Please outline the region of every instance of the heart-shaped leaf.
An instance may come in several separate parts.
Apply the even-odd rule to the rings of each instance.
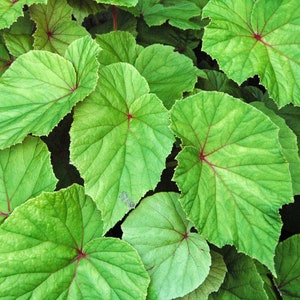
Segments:
[[[82,187],[76,185],[55,193],[45,193],[33,199],[18,207],[0,227],[0,297],[12,299],[85,299],[89,298],[106,300],[115,299],[145,299],[149,280],[147,273],[135,249],[123,241],[112,238],[103,238],[101,215],[92,200],[85,195]]]
[[[266,265],[271,271],[275,272],[273,259],[282,224],[278,211],[282,205],[291,202],[293,195],[289,167],[282,154],[278,136],[278,128],[264,114],[247,104],[226,94],[215,92],[203,92],[176,103],[171,111],[172,127],[173,131],[182,139],[184,148],[178,155],[178,166],[175,172],[175,179],[182,193],[181,200],[182,205],[188,216],[194,223],[200,233],[211,242],[219,246],[227,244],[234,244],[238,250],[247,254],[257,259]]]
[[[126,63],[117,63],[101,68],[99,74],[99,82],[95,91],[86,100],[75,108],[74,120],[71,130],[71,144],[70,151],[72,163],[77,167],[85,182],[86,191],[96,202],[103,215],[105,232],[109,229],[127,213],[140,199],[148,190],[153,189],[159,181],[161,173],[165,165],[165,159],[171,150],[174,138],[168,127],[169,123],[169,116],[161,101],[153,94],[148,94],[149,88],[146,81],[133,66]]]
[[[298,0],[276,0],[272,1],[264,0],[258,1],[250,0],[246,1],[242,0],[211,0],[205,7],[203,11],[203,16],[211,18],[211,23],[206,27],[203,39],[203,49],[214,58],[216,58],[222,70],[231,78],[240,84],[249,77],[257,74],[260,76],[262,83],[267,89],[270,95],[277,103],[279,107],[291,102],[300,106],[299,93],[300,95],[300,37],[299,33],[300,27],[300,6]]]
[[[66,53],[66,59],[60,56],[46,51],[31,51],[18,57],[15,61],[0,79],[0,148],[5,148],[23,140],[28,133],[32,133],[36,135],[47,135],[52,129],[72,108],[77,102],[85,98],[90,92],[94,90],[98,77],[98,63],[96,57],[99,51],[99,46],[88,36],[75,41],[71,44]]]
[[[206,242],[199,234],[190,232],[192,225],[186,218],[178,200],[180,194],[172,193],[159,193],[143,200],[137,209],[131,213],[122,226],[123,234],[123,239],[127,241],[135,247],[139,253],[145,266],[148,271],[151,278],[148,297],[150,299],[170,299],[184,295],[192,291],[200,285],[208,275],[211,262],[208,246]]]
[[[50,154],[45,144],[38,138],[27,137],[23,143],[11,147],[11,148],[0,151],[0,204],[0,223],[18,206],[30,198],[38,195],[43,191],[54,191],[57,181],[53,173],[50,160]],[[30,178],[30,180],[25,179]]]

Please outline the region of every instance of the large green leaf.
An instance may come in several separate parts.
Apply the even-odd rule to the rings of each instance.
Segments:
[[[188,216],[194,223],[200,233],[211,242],[219,246],[227,244],[235,244],[238,250],[245,253],[267,265],[270,270],[274,273],[274,265],[273,258],[282,225],[278,211],[281,206],[292,201],[292,188],[289,167],[282,154],[278,136],[278,128],[264,114],[247,104],[226,94],[215,92],[203,92],[177,102],[171,111],[172,127],[173,131],[182,139],[184,148],[178,156],[178,166],[175,172],[175,179],[182,193],[181,200],[182,205]]]
[[[75,108],[74,120],[71,130],[71,161],[78,169],[85,182],[86,192],[95,200],[103,215],[105,232],[109,229],[131,209],[149,189],[154,189],[160,178],[161,173],[165,165],[165,159],[171,150],[174,138],[168,127],[169,123],[168,113],[158,98],[153,94],[148,94],[149,88],[145,79],[131,65],[124,63],[117,63],[102,68],[99,73],[99,83],[95,91],[86,100]]]
[[[215,299],[226,300],[238,300],[242,299],[247,300],[266,300],[268,299],[263,287],[263,281],[260,276],[252,259],[251,259],[245,255],[236,252],[234,248],[227,247],[224,251],[224,258],[228,271],[225,277],[224,283],[222,285],[219,291],[210,295],[209,300]]]
[[[0,227],[0,298],[9,299],[145,299],[149,279],[136,250],[126,243],[117,239],[102,237],[102,225],[101,216],[93,201],[85,195],[82,187],[75,185],[67,189],[54,193],[45,193],[33,199],[18,207]]]
[[[16,21],[18,17],[23,15],[23,6],[26,5],[30,6],[31,5],[35,3],[47,3],[47,0],[21,0],[15,1],[17,0],[1,0],[0,13],[0,29],[4,28],[8,28],[12,23]]]
[[[66,54],[66,59],[58,55],[45,51],[38,51],[34,50],[20,56],[16,60],[0,79],[0,148],[4,148],[21,141],[28,133],[32,133],[36,135],[45,135],[49,133],[56,124],[71,110],[73,105],[87,96],[90,92],[94,90],[98,76],[97,72],[98,64],[96,57],[100,47],[89,37],[85,37],[72,43],[69,47]]]
[[[216,252],[212,251],[211,250],[212,265],[211,265],[209,273],[204,282],[194,291],[184,297],[179,299],[186,300],[203,300],[207,299],[210,294],[218,291],[224,280],[227,270],[226,266],[223,259],[222,255]]]
[[[208,274],[211,261],[208,244],[199,234],[190,232],[192,224],[187,220],[178,200],[180,194],[172,193],[159,193],[143,200],[137,209],[131,213],[122,226],[123,234],[123,239],[127,241],[135,247],[139,253],[145,266],[148,271],[151,278],[148,294],[149,299],[157,300],[171,299],[175,297],[183,296],[196,288],[204,281]]]
[[[4,219],[18,206],[30,198],[38,195],[43,191],[54,191],[57,181],[53,173],[50,160],[50,155],[45,144],[38,138],[29,137],[23,143],[11,147],[11,148],[0,151],[0,196],[0,223]]]
[[[37,23],[37,29],[34,35],[34,48],[38,50],[46,50],[63,55],[65,52],[69,44],[78,39],[88,34],[84,28],[71,19],[72,17],[72,8],[67,4],[66,0],[48,0],[47,5],[41,4],[33,5],[30,9],[31,18]]]
[[[137,6],[133,9],[130,10],[137,15],[142,14],[146,22],[150,26],[161,25],[167,21],[171,25],[185,30],[188,29],[199,29],[201,24],[201,17],[202,9],[209,0],[164,0],[160,1],[154,0],[139,0]]]
[[[266,115],[270,117],[273,122],[280,128],[279,133],[279,139],[282,149],[284,155],[289,164],[290,171],[292,180],[293,190],[294,195],[300,195],[300,159],[298,153],[297,139],[295,135],[290,128],[286,125],[285,121],[271,110],[266,107],[262,102],[252,102],[251,105],[263,111]]]
[[[278,246],[276,250],[275,263],[276,271],[278,275],[275,281],[277,287],[281,294],[284,299],[292,300],[300,298],[300,288],[299,290],[300,282],[300,234],[293,236],[282,242]]]
[[[165,46],[158,44],[154,44],[142,50],[135,63],[135,66],[140,73],[145,77],[150,87],[151,92],[155,93],[164,103],[167,108],[170,108],[174,103],[176,99],[181,99],[183,92],[192,91],[197,80],[198,69],[194,67],[191,59],[177,52],[174,52],[174,48],[170,46]]]
[[[264,0],[257,1],[251,0],[246,1],[242,0],[211,0],[203,10],[203,16],[212,18],[210,25],[205,30],[203,41],[203,49],[214,58],[216,58],[222,70],[224,70],[229,77],[239,83],[256,74],[260,76],[262,83],[268,90],[270,95],[277,103],[281,107],[288,103],[292,102],[300,106],[300,37],[299,33],[300,27],[300,6],[298,0],[276,0],[272,1]]]

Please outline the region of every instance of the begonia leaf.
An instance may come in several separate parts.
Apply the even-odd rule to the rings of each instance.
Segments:
[[[63,56],[69,44],[78,39],[88,34],[88,32],[81,26],[74,21],[72,21],[72,8],[67,4],[66,0],[48,0],[47,5],[43,4],[37,4],[30,7],[30,15],[37,25],[37,29],[34,35],[34,49],[41,50],[45,50],[59,54]]]
[[[53,173],[50,160],[50,154],[45,144],[38,138],[29,137],[22,143],[11,147],[11,148],[0,151],[0,196],[0,223],[18,206],[27,200],[38,195],[44,191],[54,191],[57,181]],[[26,179],[30,177],[30,181]]]
[[[35,3],[47,3],[47,0],[17,0],[19,1],[11,0],[1,0],[0,13],[0,29],[6,28],[10,27],[12,23],[14,23],[17,19],[19,17],[23,15],[23,9],[24,5],[28,5],[29,6]]]
[[[260,276],[252,259],[245,255],[237,252],[234,248],[227,247],[224,251],[224,258],[228,271],[225,277],[224,282],[218,292],[211,294],[208,299],[211,300],[225,300],[256,299],[267,300],[268,298],[264,290],[263,285],[263,281]]]
[[[71,130],[71,145],[70,150],[72,163],[77,167],[85,182],[86,193],[92,197],[101,211],[103,216],[105,232],[109,229],[127,213],[140,199],[148,190],[153,189],[159,181],[161,173],[165,165],[165,159],[171,150],[174,138],[168,127],[169,123],[168,113],[158,98],[153,94],[149,94],[149,88],[146,81],[133,66],[125,63],[117,63],[101,68],[99,74],[99,82],[95,91],[86,100],[75,108],[74,120]]]
[[[0,38],[0,78],[4,72],[8,69],[12,62],[12,59],[4,43],[1,39],[1,35]]]
[[[278,106],[281,107],[291,102],[299,106],[300,82],[300,6],[298,0],[276,0],[272,1],[264,0],[258,1],[250,0],[246,1],[242,0],[211,0],[205,7],[203,11],[203,16],[211,18],[211,23],[206,27],[203,39],[203,50],[217,60],[221,68],[228,76],[239,84],[248,78],[256,74],[260,76],[262,84],[265,86],[269,93],[271,98],[275,100]]]
[[[128,7],[135,6],[137,4],[138,0],[94,0],[98,3],[109,4],[113,5],[124,6]]]
[[[34,50],[18,57],[16,60],[3,75],[0,80],[0,148],[8,147],[18,142],[21,142],[28,133],[32,133],[36,135],[47,135],[52,129],[72,108],[77,102],[84,99],[90,92],[94,90],[98,76],[97,72],[98,66],[98,62],[96,58],[99,51],[99,46],[88,36],[74,42],[70,45],[65,58],[47,51],[40,51]]]
[[[224,280],[227,270],[225,263],[221,254],[217,253],[218,252],[211,251],[212,265],[211,265],[209,273],[204,282],[194,291],[180,299],[185,300],[195,300],[204,299],[202,300],[208,299],[208,297],[211,293],[216,292],[218,291]]]
[[[131,213],[122,225],[123,239],[135,247],[139,253],[146,268],[149,273],[151,280],[148,292],[148,299],[158,300],[161,299],[172,299],[175,297],[183,296],[196,288],[204,281],[208,274],[211,261],[208,244],[199,234],[190,232],[192,225],[186,218],[178,200],[180,194],[172,193],[158,193],[143,200],[136,210]]]
[[[275,281],[277,288],[280,292],[283,298],[284,299],[289,300],[300,299],[300,288],[299,290],[300,282],[300,244],[300,235],[298,234],[287,239],[279,244],[276,250],[275,265],[276,271],[278,275]]]
[[[289,167],[281,151],[278,135],[279,128],[266,116],[262,112],[243,102],[228,95],[217,92],[202,92],[177,102],[171,110],[172,128],[175,134],[182,139],[183,149],[178,156],[178,164],[174,178],[182,193],[180,201],[185,211],[200,233],[212,243],[220,247],[227,244],[234,244],[239,252],[243,252],[265,264],[273,273],[275,272],[273,260],[282,225],[278,211],[282,205],[292,202],[293,198],[291,179]]]
[[[100,299],[125,299],[125,294],[131,299],[145,299],[147,288],[149,281],[147,273],[135,249],[123,241],[112,238],[103,238],[101,214],[96,208],[95,204],[89,197],[84,195],[84,189],[76,184],[66,189],[53,193],[44,193],[20,206],[12,213],[0,227],[0,297],[9,297],[9,299],[85,299],[89,298]]]

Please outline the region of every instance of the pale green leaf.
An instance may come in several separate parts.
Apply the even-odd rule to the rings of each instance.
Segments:
[[[175,297],[183,296],[196,288],[204,281],[208,274],[211,261],[208,244],[199,234],[190,232],[192,225],[186,218],[178,200],[180,194],[172,193],[159,193],[143,200],[137,209],[131,213],[122,226],[123,238],[135,247],[139,253],[146,268],[149,273],[151,280],[148,293],[148,299],[158,300],[171,299]]]
[[[58,55],[45,51],[38,51],[34,50],[20,56],[11,66],[0,79],[0,148],[4,148],[21,141],[28,133],[32,133],[36,135],[47,135],[52,129],[67,113],[71,111],[73,105],[88,95],[95,87],[98,77],[97,73],[98,63],[96,57],[99,49],[95,42],[89,37],[85,37],[76,41],[70,45],[66,55],[66,59]]]
[[[141,51],[142,51],[143,47],[136,44],[136,41],[133,35],[128,32],[122,31],[114,31],[106,34],[96,35],[96,41],[100,46],[102,50],[99,55],[99,61],[103,67],[112,63],[122,62],[126,62],[134,65],[136,59]]]
[[[0,151],[0,204],[0,222],[4,219],[18,206],[30,198],[37,196],[43,191],[54,191],[57,181],[53,173],[50,160],[50,154],[45,144],[38,138],[29,137],[23,143],[11,147],[11,148]]]
[[[152,94],[148,94],[149,88],[145,79],[131,65],[124,63],[117,63],[101,68],[99,75],[99,83],[95,91],[82,103],[75,108],[74,120],[71,130],[71,161],[78,169],[85,182],[86,191],[96,202],[103,215],[105,232],[110,228],[126,214],[140,199],[148,190],[153,189],[159,181],[161,173],[165,165],[165,159],[171,150],[174,138],[168,127],[169,123],[168,113],[158,98]]]
[[[282,205],[292,201],[292,188],[289,167],[282,154],[278,136],[278,129],[270,119],[261,112],[247,104],[226,94],[215,92],[203,92],[177,102],[171,111],[172,128],[176,135],[182,139],[184,148],[178,155],[178,164],[174,178],[182,193],[181,200],[182,205],[188,216],[194,223],[200,233],[212,243],[221,246],[228,244],[234,244],[240,252],[243,252],[265,264],[273,273],[275,272],[273,259],[282,224],[278,211]]]
[[[81,26],[74,21],[72,21],[72,8],[68,5],[66,0],[48,0],[47,5],[43,4],[39,4],[33,5],[30,9],[31,18],[37,23],[37,29],[34,35],[34,49],[41,50],[45,50],[63,55],[65,52],[69,44],[78,39],[88,34],[88,32]]]
[[[216,292],[218,291],[224,280],[227,270],[227,269],[222,256],[218,253],[211,250],[212,265],[211,265],[209,273],[204,282],[194,291],[184,297],[179,299],[186,300],[203,300],[208,299],[208,297],[211,293]]]
[[[252,259],[240,253],[237,253],[234,248],[227,247],[224,251],[224,258],[228,271],[225,277],[224,283],[222,285],[219,291],[210,295],[209,300],[215,299],[218,300],[238,300],[242,299],[247,300],[267,300],[268,298],[264,290],[263,285],[263,281],[260,276]]]
[[[154,44],[142,50],[137,59],[135,65],[137,69],[147,81],[150,87],[151,92],[156,94],[164,103],[167,108],[170,108],[174,103],[176,99],[181,99],[183,92],[192,91],[197,80],[197,68],[193,66],[192,60],[185,56],[177,52],[174,52],[174,48],[170,46],[166,46],[158,44]]]
[[[282,147],[283,154],[288,162],[292,180],[293,190],[294,195],[300,195],[300,159],[298,154],[298,150],[297,141],[296,137],[292,130],[288,127],[283,119],[277,115],[273,111],[269,109],[261,102],[253,102],[250,104],[259,109],[265,113],[279,128],[279,141]]]
[[[283,298],[289,300],[295,300],[300,298],[300,288],[299,290],[300,282],[300,235],[297,234],[280,243],[279,244],[276,250],[275,265],[276,271],[278,275],[275,279],[275,283]]]
[[[300,106],[299,96],[300,92],[300,6],[298,0],[278,0],[270,1],[266,0],[256,1],[250,0],[246,1],[242,0],[211,0],[206,6],[203,11],[203,17],[211,17],[211,23],[206,27],[203,39],[203,50],[205,51],[218,61],[221,69],[231,78],[239,83],[256,74],[260,76],[262,84],[266,87],[270,95],[277,103],[279,107],[291,102]]]
[[[19,1],[11,0],[1,0],[0,13],[0,29],[10,27],[12,23],[14,23],[17,19],[19,17],[23,15],[23,9],[24,5],[28,5],[29,6],[35,3],[47,3],[47,0],[17,0]]]
[[[85,195],[82,187],[76,185],[55,193],[45,193],[33,199],[18,207],[0,227],[0,297],[7,299],[86,299],[90,298],[107,300],[114,299],[126,299],[125,294],[129,295],[129,299],[145,299],[149,279],[136,250],[126,243],[117,239],[103,237],[101,216],[93,201]]]
[[[94,0],[98,3],[108,4],[120,6],[124,6],[128,7],[135,6],[137,4],[138,0]]]

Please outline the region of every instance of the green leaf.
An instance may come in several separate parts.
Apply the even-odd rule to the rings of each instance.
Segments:
[[[299,49],[300,43],[300,8],[298,0],[276,0],[272,1],[264,0],[259,1],[227,0],[211,0],[206,6],[203,11],[203,16],[212,18],[212,22],[206,27],[203,39],[203,50],[209,54],[218,61],[221,69],[231,78],[240,84],[249,77],[251,77],[256,74],[260,76],[262,84],[266,87],[270,95],[277,103],[279,107],[291,102],[300,106],[299,96],[300,92],[300,53]]]
[[[16,1],[10,0],[3,0],[1,1],[0,14],[0,29],[7,28],[13,23],[17,20],[17,18],[23,15],[23,6],[26,5],[30,6],[31,5],[35,3],[47,3],[47,0],[20,0]]]
[[[41,4],[33,5],[30,9],[31,18],[37,23],[37,29],[34,35],[34,49],[41,50],[45,50],[59,54],[63,56],[69,44],[78,39],[88,34],[85,29],[74,21],[72,21],[72,8],[67,4],[66,0],[48,0],[47,5]]]
[[[138,0],[94,0],[98,3],[111,4],[111,5],[124,6],[128,7],[135,6],[137,4]]]
[[[164,0],[160,1],[154,0],[139,0],[137,5],[132,11],[137,15],[142,14],[146,22],[150,26],[161,25],[167,21],[171,25],[179,28],[185,30],[190,29],[194,29],[198,30],[201,25],[201,17],[202,9],[209,0]]]
[[[197,80],[197,75],[198,71],[196,67],[193,66],[192,60],[185,56],[174,51],[174,47],[155,44],[142,50],[137,59],[135,65],[137,69],[147,81],[150,87],[151,92],[156,94],[164,103],[167,108],[170,108],[174,103],[176,99],[181,99],[183,92],[192,91]]]
[[[292,180],[293,190],[294,195],[300,195],[300,159],[298,153],[297,139],[295,135],[290,128],[286,125],[285,121],[271,110],[266,107],[262,102],[252,102],[251,105],[252,105],[265,113],[279,128],[279,141],[282,147],[282,151],[285,157],[288,162]]]
[[[0,297],[12,299],[75,299],[125,299],[124,294],[129,295],[129,299],[145,299],[149,280],[147,274],[135,249],[126,243],[117,239],[109,238],[102,238],[102,225],[101,216],[93,201],[85,195],[82,187],[76,185],[55,193],[45,193],[29,201],[17,208],[7,220],[0,226]]]
[[[263,287],[263,281],[259,275],[255,266],[254,262],[248,257],[240,253],[237,253],[234,248],[227,247],[224,251],[224,258],[228,271],[225,277],[224,283],[222,285],[219,291],[210,295],[209,300],[215,299],[226,300],[238,300],[242,299],[249,300],[254,300],[259,299],[261,300],[268,299]]]
[[[0,78],[4,72],[8,69],[12,62],[12,60],[6,47],[4,43],[1,39],[1,35],[0,38]]]
[[[282,205],[292,201],[292,189],[289,168],[282,154],[278,138],[278,129],[273,122],[261,112],[247,104],[226,94],[215,92],[203,92],[176,103],[171,111],[172,128],[176,135],[182,139],[184,148],[177,157],[178,163],[174,178],[182,193],[181,203],[185,211],[200,233],[212,243],[220,247],[227,244],[234,244],[240,252],[244,252],[262,262],[274,273],[274,267],[273,258],[282,225],[278,211]]]
[[[0,217],[0,223],[18,206],[30,198],[38,195],[43,191],[54,191],[57,181],[53,173],[50,160],[50,155],[45,144],[38,138],[29,137],[23,143],[4,150],[0,151],[0,177],[1,181],[0,190]]]
[[[224,280],[227,270],[227,269],[222,256],[218,253],[211,250],[212,265],[211,265],[209,273],[204,282],[194,291],[184,297],[179,299],[186,300],[191,300],[208,299],[208,297],[211,293],[216,292],[218,291]]]
[[[103,215],[105,232],[109,229],[131,209],[149,189],[154,189],[160,178],[161,173],[165,165],[165,159],[171,150],[174,138],[168,127],[169,123],[168,113],[158,98],[152,94],[148,94],[149,88],[145,79],[131,65],[124,63],[117,63],[101,68],[99,75],[100,79],[96,89],[85,101],[75,108],[74,120],[71,130],[71,161],[78,169],[85,182],[86,191],[96,202]]]
[[[122,62],[126,62],[130,64],[134,65],[136,59],[141,51],[142,51],[143,47],[136,44],[136,41],[133,35],[128,32],[122,31],[114,31],[106,34],[96,35],[96,41],[100,46],[102,50],[99,55],[99,61],[101,65],[105,66],[113,63]]]
[[[148,299],[171,299],[175,297],[183,296],[196,288],[204,281],[208,274],[211,261],[208,244],[199,234],[190,232],[192,225],[186,218],[178,200],[180,194],[172,193],[159,193],[143,200],[137,209],[131,213],[122,225],[123,239],[127,241],[135,247],[139,253],[145,266],[148,271],[151,278],[148,294]]]
[[[300,278],[299,274],[300,266],[300,235],[298,234],[287,239],[279,244],[276,250],[275,262],[275,266],[277,274],[278,274],[277,279],[275,277],[275,281],[283,299],[287,299],[292,300],[300,298],[300,292],[299,288],[300,284]]]
[[[34,30],[34,23],[30,19],[29,13],[25,13],[24,17],[18,18],[17,22],[12,25],[11,28],[4,33],[4,38],[6,46],[11,54],[15,57],[17,57],[33,49],[33,39],[32,34]]]
[[[96,43],[90,37],[84,37],[71,44],[66,54],[66,59],[58,55],[45,51],[38,51],[34,50],[20,56],[11,66],[0,79],[0,148],[5,148],[23,140],[28,133],[32,133],[36,135],[45,135],[49,133],[55,125],[57,125],[64,115],[71,111],[73,105],[84,98],[94,89],[97,81],[97,73],[98,63],[96,59],[99,49]]]

